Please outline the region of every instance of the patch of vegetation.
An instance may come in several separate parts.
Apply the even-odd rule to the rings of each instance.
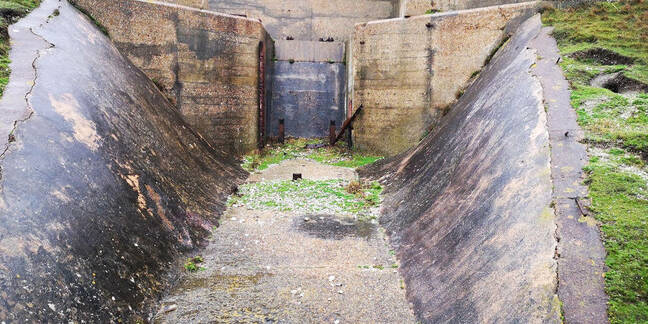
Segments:
[[[433,14],[441,12],[441,10],[435,9],[429,9],[425,11],[426,16],[428,14]]]
[[[592,209],[600,222],[607,254],[606,263],[610,270],[606,274],[606,291],[610,298],[609,307],[609,315],[612,323],[644,323],[648,321],[648,178],[642,176],[635,169],[639,159],[631,154],[614,155],[609,159],[594,155],[586,169],[592,202]],[[639,166],[643,166],[644,162],[639,162]]]
[[[265,149],[261,154],[256,153],[249,155],[243,157],[243,168],[251,172],[264,170],[271,165],[281,163],[282,161],[297,158],[307,158],[325,164],[343,167],[355,168],[373,163],[382,158],[377,156],[368,156],[349,150],[342,141],[333,147],[327,146],[315,149],[305,149],[306,145],[311,144],[318,144],[322,141],[318,139],[287,139],[283,145],[278,144]]]
[[[5,88],[9,81],[10,71],[9,65],[11,62],[8,58],[10,46],[8,30],[8,26],[27,14],[40,4],[40,0],[0,0],[0,97],[2,96]]]
[[[196,257],[188,258],[185,264],[184,265],[185,270],[189,272],[192,272],[203,271],[207,269],[198,265],[204,262],[204,258],[201,256],[194,256]]]
[[[608,313],[611,323],[648,323],[648,171],[645,164],[648,153],[648,94],[618,94],[606,89],[590,86],[591,80],[599,75],[619,72],[628,78],[648,84],[648,4],[642,0],[618,2],[599,2],[564,10],[547,10],[543,15],[543,23],[556,27],[554,33],[563,57],[561,65],[572,88],[572,104],[578,115],[578,121],[585,131],[589,144],[590,162],[586,168],[593,212],[600,225],[607,254],[606,263],[609,269],[605,276],[607,293],[610,297]],[[590,53],[597,53],[603,57],[592,57]]]
[[[648,2],[641,0],[631,0],[633,1],[609,2],[598,2],[563,10],[547,10],[543,15],[543,22],[554,27],[554,36],[558,42],[561,52],[567,56],[563,58],[562,65],[568,75],[567,76],[571,82],[588,83],[586,76],[598,73],[597,70],[602,69],[622,70],[626,76],[648,84],[648,23]],[[603,48],[627,57],[636,59],[635,63],[629,66],[604,66],[588,62],[579,63],[569,58],[568,54],[595,48]],[[585,77],[578,76],[582,73]]]
[[[304,179],[297,181],[273,181],[243,184],[239,189],[239,194],[229,198],[228,205],[245,206],[252,209],[265,210],[292,211],[315,214],[320,213],[346,215],[355,215],[359,218],[366,218],[373,219],[375,214],[372,208],[378,205],[381,201],[380,195],[383,189],[377,182],[364,185],[353,193],[347,191],[348,184],[343,180],[313,180]]]

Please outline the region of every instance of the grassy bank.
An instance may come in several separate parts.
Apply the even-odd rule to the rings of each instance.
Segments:
[[[9,67],[10,61],[8,55],[9,55],[10,45],[8,31],[8,26],[13,23],[19,18],[24,16],[39,5],[40,0],[0,0],[0,95],[1,97],[9,80],[10,71]]]
[[[604,2],[563,10],[549,10],[543,14],[543,23],[556,27],[554,33],[563,57],[561,65],[572,88],[572,105],[578,114],[578,121],[585,131],[591,160],[586,168],[593,210],[600,223],[607,255],[606,291],[610,298],[608,312],[611,323],[648,323],[648,167],[648,95],[642,85],[648,84],[648,3],[641,1],[625,2]],[[596,82],[604,79],[601,75],[607,75],[620,82]]]

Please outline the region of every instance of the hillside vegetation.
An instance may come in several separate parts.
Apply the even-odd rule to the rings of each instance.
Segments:
[[[611,323],[648,323],[648,167],[648,55],[648,4],[643,0],[622,2],[603,2],[562,10],[549,10],[543,14],[544,24],[555,26],[554,33],[563,57],[561,65],[572,88],[572,105],[578,114],[578,121],[585,131],[591,160],[586,168],[593,210],[600,224],[607,255],[606,291],[610,298],[608,312]]]

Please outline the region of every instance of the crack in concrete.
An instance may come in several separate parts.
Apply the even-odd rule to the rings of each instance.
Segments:
[[[35,87],[38,78],[38,74],[37,61],[41,58],[43,50],[48,50],[56,46],[48,41],[42,36],[33,31],[33,27],[30,27],[29,30],[32,34],[43,41],[48,44],[48,48],[36,50],[36,57],[32,60],[31,65],[34,72],[34,76],[30,86],[24,97],[28,114],[25,118],[14,121],[13,126],[11,130],[8,135],[8,139],[7,143],[4,148],[0,154],[0,161],[4,160],[10,148],[12,143],[16,141],[15,137],[15,133],[18,127],[18,125],[27,121],[33,116],[35,112],[30,102],[30,98]],[[0,165],[0,181],[2,178],[2,168]]]

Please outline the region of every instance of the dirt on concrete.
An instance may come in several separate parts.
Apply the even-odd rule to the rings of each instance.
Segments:
[[[204,270],[185,274],[162,302],[159,313],[154,317],[154,322],[161,323],[198,322],[279,323],[415,323],[415,317],[405,297],[405,288],[398,270],[397,260],[390,248],[384,230],[370,221],[360,221],[347,216],[302,214],[293,212],[251,210],[245,207],[230,207],[219,228],[214,230],[211,242],[202,253]],[[249,181],[292,179],[292,172],[301,172],[305,179],[336,179],[353,180],[358,177],[353,169],[328,166],[306,160],[287,160],[250,177]]]
[[[297,173],[301,174],[304,179],[319,180],[340,179],[355,180],[359,177],[353,169],[322,164],[310,159],[293,159],[286,160],[279,164],[273,165],[262,171],[250,175],[247,182],[253,182],[277,180],[292,180],[293,174]]]

